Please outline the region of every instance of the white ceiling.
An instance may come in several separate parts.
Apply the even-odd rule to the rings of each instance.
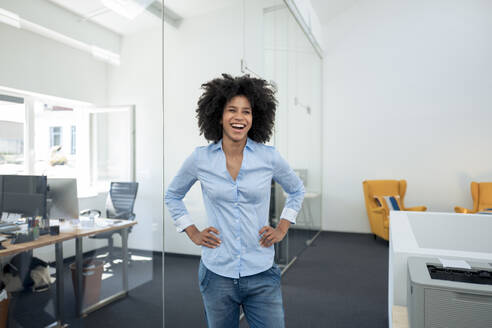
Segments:
[[[48,0],[80,16],[81,18],[100,10],[104,12],[89,19],[89,20],[97,23],[121,35],[128,35],[138,31],[153,27],[157,27],[161,24],[158,18],[146,11],[145,11],[133,20],[127,19],[107,9],[106,11],[100,0]]]
[[[359,0],[311,0],[312,5],[318,16],[322,26],[327,24],[338,16],[342,14],[356,4]]]
[[[160,26],[159,20],[154,16],[148,12],[143,13],[133,20],[129,20],[107,9],[107,11],[89,19],[121,35],[127,35],[143,29]],[[189,18],[209,13],[231,5],[231,0],[164,0],[164,5],[183,18]],[[318,15],[321,25],[325,25],[355,5],[359,0],[311,0],[312,6]],[[104,8],[100,0],[48,0],[83,17],[100,9]]]
[[[205,14],[231,5],[232,0],[164,0],[164,5],[179,15],[184,18],[188,18]],[[348,10],[361,0],[310,0],[314,9],[318,15],[321,25],[324,25],[328,23],[344,12]],[[241,0],[235,0],[240,3]]]
[[[218,10],[231,5],[232,0],[164,0],[164,5],[173,11],[177,14],[184,18],[188,18],[205,14]]]

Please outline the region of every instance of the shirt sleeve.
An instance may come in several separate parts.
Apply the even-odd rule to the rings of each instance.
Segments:
[[[164,198],[165,203],[170,213],[178,232],[181,232],[189,226],[193,224],[192,220],[184,204],[183,199],[189,190],[197,180],[197,171],[195,157],[196,159],[196,149],[185,161],[176,175],[171,182],[166,191]]]
[[[280,153],[275,149],[273,162],[274,170],[273,178],[275,182],[279,183],[288,196],[287,197],[285,205],[280,217],[281,219],[285,219],[295,224],[297,215],[301,208],[305,192],[304,186],[301,180],[291,168],[285,159],[281,157]]]

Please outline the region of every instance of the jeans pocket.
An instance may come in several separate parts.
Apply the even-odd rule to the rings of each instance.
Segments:
[[[198,273],[198,279],[200,292],[202,293],[205,291],[209,281],[210,277],[210,272],[203,263],[204,262],[200,261]]]
[[[268,271],[275,282],[280,283],[281,279],[281,271],[277,265],[275,264],[273,264],[273,265]]]

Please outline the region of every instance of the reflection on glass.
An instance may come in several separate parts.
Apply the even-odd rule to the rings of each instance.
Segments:
[[[19,174],[24,172],[24,135],[25,113],[25,105],[6,101],[0,101],[0,174]]]
[[[133,179],[134,155],[134,148],[133,135],[134,131],[133,112],[133,107],[123,107],[116,110],[99,110],[91,114],[92,140],[92,155],[94,164],[93,185],[99,189],[107,187],[111,181],[129,181]]]
[[[306,247],[321,228],[321,176],[322,172],[321,161],[321,59],[283,1],[275,1],[263,10],[264,26],[264,62],[265,78],[275,81],[278,91],[277,95],[279,103],[276,118],[276,125],[274,143],[276,147],[287,160],[304,183],[306,191],[303,207],[298,215],[296,224],[289,229],[288,235],[281,244],[277,245],[277,263],[286,265]],[[285,202],[285,195],[280,186],[275,184],[275,213],[271,219],[272,224],[276,224]]]
[[[47,104],[37,100],[34,105],[34,148],[35,152],[34,169],[34,173],[40,175],[46,175],[50,177],[56,177],[75,178],[81,175],[77,171],[77,155],[71,151],[73,142],[74,133],[72,133],[72,127],[76,126],[78,117],[77,109]]]
[[[117,294],[127,301],[125,293],[149,284],[154,303],[159,308],[162,295],[162,286],[160,265],[162,257],[162,196],[162,85],[162,1],[144,0],[96,0],[92,1],[40,0],[29,2],[0,0],[0,38],[5,45],[0,52],[0,174],[46,175],[48,180],[76,178],[77,192],[75,202],[80,210],[92,210],[78,221],[68,220],[59,226],[62,234],[70,234],[55,252],[55,246],[35,247],[32,251],[9,254],[0,249],[0,267],[4,268],[17,255],[25,259],[18,267],[28,268],[30,259],[39,259],[48,264],[49,289],[33,291],[31,287],[7,285],[10,299],[7,319],[10,327],[43,327],[55,322],[77,326],[105,326],[107,319],[122,327],[142,324],[135,316],[134,322],[115,310],[114,303],[98,303]],[[97,210],[102,218],[119,206],[111,195],[110,182],[138,182],[138,191],[132,211],[137,223],[128,231],[128,253],[121,230],[105,238],[91,238],[111,231],[86,232],[91,228],[112,229],[112,221],[92,221]],[[149,318],[148,326],[162,326],[162,314],[145,306],[149,293],[137,299],[135,310]],[[96,264],[93,269],[89,264],[81,286],[71,271],[82,273],[73,263],[81,263],[80,258]],[[82,287],[92,300],[79,307],[76,286]],[[87,317],[80,315],[89,305],[102,306],[98,311],[103,320],[89,312]],[[119,211],[114,220],[124,220],[130,217],[128,213]],[[132,110],[103,110],[124,107]],[[125,253],[129,261],[128,267],[124,265]],[[54,280],[57,271],[62,278]],[[139,157],[135,157],[135,149],[139,149]],[[55,238],[45,234],[42,238]]]
[[[195,109],[201,93],[200,85],[224,73],[235,76],[247,74],[273,81],[277,88],[278,103],[274,138],[268,143],[275,146],[290,165],[303,179],[307,190],[305,203],[298,216],[298,223],[292,226],[283,242],[276,245],[277,263],[287,265],[306,245],[320,228],[321,201],[321,61],[282,0],[228,1],[213,5],[190,1],[170,0],[165,3],[179,19],[164,24],[164,78],[165,82],[164,109],[164,150],[164,179],[166,188],[194,147],[207,145],[203,137],[198,133]],[[197,276],[200,248],[188,241],[186,236],[177,232],[169,213],[165,211],[165,250],[171,254],[166,255],[166,326],[187,327],[206,325],[202,305],[198,300],[201,296],[197,285]],[[208,226],[200,185],[196,182],[184,199],[190,217],[200,230]],[[281,188],[272,183],[270,221],[272,225],[276,225],[285,202],[285,197]],[[186,303],[188,316],[183,316],[180,307]]]

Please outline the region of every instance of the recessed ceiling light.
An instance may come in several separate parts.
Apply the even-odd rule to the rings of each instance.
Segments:
[[[109,9],[122,16],[128,19],[132,20],[143,12],[154,0],[101,0],[102,4]]]
[[[19,15],[16,14],[1,8],[0,9],[0,22],[10,25],[14,27],[19,28],[21,28]]]
[[[17,14],[4,9],[0,7],[0,23],[8,24],[17,28],[21,28],[31,32],[35,33],[83,51],[89,52],[95,57],[116,66],[120,65],[120,55],[111,51],[95,46],[87,44],[83,42],[35,23],[25,19],[21,19]]]

